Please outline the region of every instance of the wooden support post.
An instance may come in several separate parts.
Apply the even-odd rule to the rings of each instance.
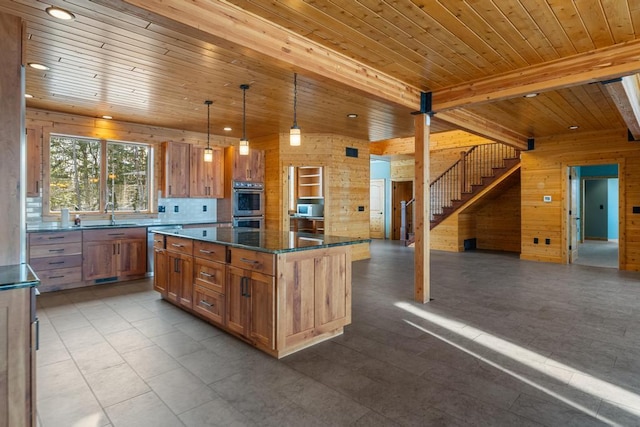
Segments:
[[[415,116],[415,215],[415,260],[414,297],[416,301],[423,303],[430,301],[430,212],[429,164],[430,160],[429,153],[430,114],[422,113]]]

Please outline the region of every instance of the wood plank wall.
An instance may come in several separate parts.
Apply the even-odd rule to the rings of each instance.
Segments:
[[[514,252],[519,253],[521,248],[521,187],[519,181],[510,187],[505,189],[500,189],[502,192],[499,196],[487,203],[476,212],[475,217],[475,231],[477,248],[481,249]]]
[[[24,176],[21,170],[26,161],[24,155],[25,134],[23,125],[24,103],[22,71],[23,58],[22,29],[22,20],[17,17],[0,13],[0,76],[1,95],[0,100],[0,149],[3,153],[0,157],[0,169],[2,173],[3,182],[0,188],[0,200],[2,200],[2,221],[0,221],[0,265],[6,265],[17,264],[21,262],[25,246],[21,230],[23,219],[22,197],[25,184],[22,180]]]
[[[640,206],[640,143],[627,141],[627,131],[608,131],[604,132],[583,133],[579,132],[535,139],[535,150],[522,153],[522,232],[521,259],[563,263],[567,262],[567,251],[568,247],[566,228],[567,185],[566,170],[568,166],[618,163],[619,167],[620,202],[619,221],[620,226],[619,241],[620,268],[624,270],[640,271],[640,215],[632,213],[632,206]],[[532,243],[534,237],[538,237],[544,243],[545,238],[551,238],[550,245]],[[552,203],[544,203],[542,198],[546,195],[552,196]]]
[[[329,234],[356,237],[369,237],[369,186],[370,166],[369,143],[362,140],[330,134],[303,134],[301,147],[290,147],[288,134],[283,133],[277,136],[258,138],[251,141],[257,148],[264,149],[266,158],[265,185],[269,189],[267,196],[266,227],[276,229],[287,230],[289,226],[289,218],[287,209],[288,193],[288,180],[287,171],[289,166],[322,166],[324,175],[325,213],[325,234]],[[352,260],[370,258],[369,244],[353,245]],[[345,152],[346,147],[358,148],[358,158],[346,157]],[[358,210],[358,206],[364,206],[363,212]]]

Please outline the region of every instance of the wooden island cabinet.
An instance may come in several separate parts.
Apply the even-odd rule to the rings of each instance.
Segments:
[[[183,290],[182,299],[174,297],[171,292],[171,280],[166,284],[173,265],[170,256],[158,259],[168,265],[156,269],[154,288],[161,293],[163,298],[206,320],[275,357],[279,358],[342,333],[344,326],[351,322],[351,245],[369,241],[362,239],[320,235],[311,240],[308,235],[251,229],[215,228],[195,228],[157,232],[164,237],[165,247],[156,247],[156,251],[172,252],[170,245],[192,246],[193,273],[191,277],[181,275],[182,283],[174,288]],[[191,307],[183,302],[187,288],[191,288]]]

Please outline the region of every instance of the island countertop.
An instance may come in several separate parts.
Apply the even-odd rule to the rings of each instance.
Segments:
[[[33,287],[39,285],[39,280],[28,264],[18,264],[14,265],[0,266],[0,291],[29,287]]]
[[[253,228],[235,228],[204,227],[200,228],[159,230],[154,233],[209,242],[274,254],[358,244],[371,242],[369,238],[348,237],[285,231],[262,230]]]

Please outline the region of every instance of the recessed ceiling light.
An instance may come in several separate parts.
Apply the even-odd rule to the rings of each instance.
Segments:
[[[571,125],[573,126],[569,126],[568,129],[571,130],[575,130],[579,128],[579,126],[575,125]]]
[[[533,98],[538,96],[540,94],[538,93],[530,93],[523,96],[526,98]]]
[[[347,117],[350,118],[357,118],[358,116],[358,115],[354,113],[351,113],[347,114]]]
[[[26,93],[24,94],[25,98],[33,98],[33,95]]]
[[[227,126],[222,129],[225,131],[231,131],[232,129],[231,127]]]
[[[103,115],[102,118],[108,120],[114,119],[113,118],[113,117],[109,115]]]
[[[39,70],[49,70],[51,69],[47,66],[42,64],[36,63],[28,63],[28,65],[32,68]]]
[[[74,14],[64,9],[58,7],[52,6],[45,9],[46,13],[55,18],[63,20],[71,20],[75,19],[75,18]]]

